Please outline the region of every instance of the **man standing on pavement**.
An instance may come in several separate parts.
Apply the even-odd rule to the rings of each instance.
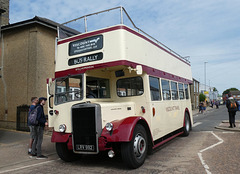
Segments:
[[[37,157],[36,159],[46,159],[47,157],[43,155],[42,154],[41,149],[43,138],[44,127],[47,126],[48,126],[45,115],[44,116],[44,111],[43,107],[45,104],[47,100],[47,98],[43,97],[41,97],[40,96],[38,105],[35,107],[39,107],[37,109],[37,117],[38,125],[35,126],[36,136],[36,137],[33,142],[32,149],[32,155],[30,157],[38,156]],[[36,149],[37,147],[37,151],[36,153]]]
[[[228,108],[229,118],[229,124],[230,124],[229,128],[233,128],[233,126],[236,127],[235,122],[235,118],[236,112],[238,109],[239,104],[238,106],[238,104],[234,99],[231,94],[230,92],[228,95],[229,98],[226,100],[226,107]]]
[[[34,138],[34,126],[33,126],[29,124],[31,123],[27,122],[28,125],[30,130],[30,136],[29,145],[28,154],[31,154],[32,150],[32,146]],[[32,97],[31,100],[32,103],[29,109],[29,113],[33,110],[34,110],[38,102],[38,98],[36,97]]]

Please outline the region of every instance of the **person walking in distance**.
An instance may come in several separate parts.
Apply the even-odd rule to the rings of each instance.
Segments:
[[[42,154],[41,148],[43,139],[44,126],[48,126],[45,115],[44,116],[44,111],[43,107],[45,104],[47,100],[47,98],[43,97],[41,97],[40,96],[38,105],[35,107],[39,107],[37,109],[37,117],[38,125],[35,126],[36,136],[36,137],[33,142],[32,149],[32,153],[31,157],[37,156],[36,157],[36,159],[46,159],[47,157],[43,155]],[[36,149],[37,147],[37,151],[36,153]]]
[[[27,121],[28,127],[29,125],[30,133],[30,137],[28,150],[28,154],[30,155],[32,151],[32,146],[34,138],[34,126],[30,125],[29,121]],[[35,109],[36,106],[38,102],[38,98],[36,97],[32,97],[31,100],[32,103],[29,109],[29,113],[34,109]]]
[[[229,128],[233,128],[233,126],[236,127],[235,122],[235,118],[236,112],[238,109],[239,104],[238,106],[238,104],[234,99],[231,94],[230,92],[228,95],[228,99],[226,101],[226,107],[228,108],[229,118],[229,124],[230,124]]]

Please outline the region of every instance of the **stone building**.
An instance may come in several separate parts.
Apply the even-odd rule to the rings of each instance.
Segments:
[[[1,24],[2,26],[10,24],[9,23],[9,0],[0,0],[0,9],[4,10],[6,12],[2,13],[1,18]]]
[[[47,97],[46,83],[46,79],[50,77],[54,77],[56,40],[58,23],[52,21],[45,18],[37,17],[37,16],[32,19],[23,21],[16,23],[2,26],[0,45],[0,111],[0,127],[15,129],[17,122],[26,122],[26,117],[22,120],[18,120],[17,113],[19,106],[26,106],[31,104],[30,100],[32,96],[42,97],[40,96]],[[63,28],[62,30],[68,35],[73,35],[70,33],[75,31],[68,28]],[[47,114],[47,105],[45,108],[45,114]]]
[[[193,83],[190,87],[191,101],[192,105],[192,109],[197,109],[199,104],[199,84],[200,84],[198,80],[197,82],[197,80],[193,78]]]

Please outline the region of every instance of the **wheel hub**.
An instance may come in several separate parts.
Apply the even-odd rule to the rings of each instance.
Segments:
[[[146,149],[146,142],[144,138],[143,138],[141,134],[137,134],[135,137],[134,142],[134,153],[136,157],[140,158],[144,153]]]

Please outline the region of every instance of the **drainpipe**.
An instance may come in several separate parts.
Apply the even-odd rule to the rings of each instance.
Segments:
[[[4,120],[7,121],[8,111],[7,96],[7,92],[6,83],[4,79],[4,73],[3,69],[4,61],[3,62],[4,58],[4,45],[3,36],[1,30],[1,26],[2,22],[1,24],[2,13],[6,12],[4,11],[6,10],[0,9],[0,33],[1,45],[2,47],[0,48],[1,58],[1,65],[0,69],[1,73],[0,77],[2,80],[4,88],[4,101],[5,107],[4,105],[5,111]]]

